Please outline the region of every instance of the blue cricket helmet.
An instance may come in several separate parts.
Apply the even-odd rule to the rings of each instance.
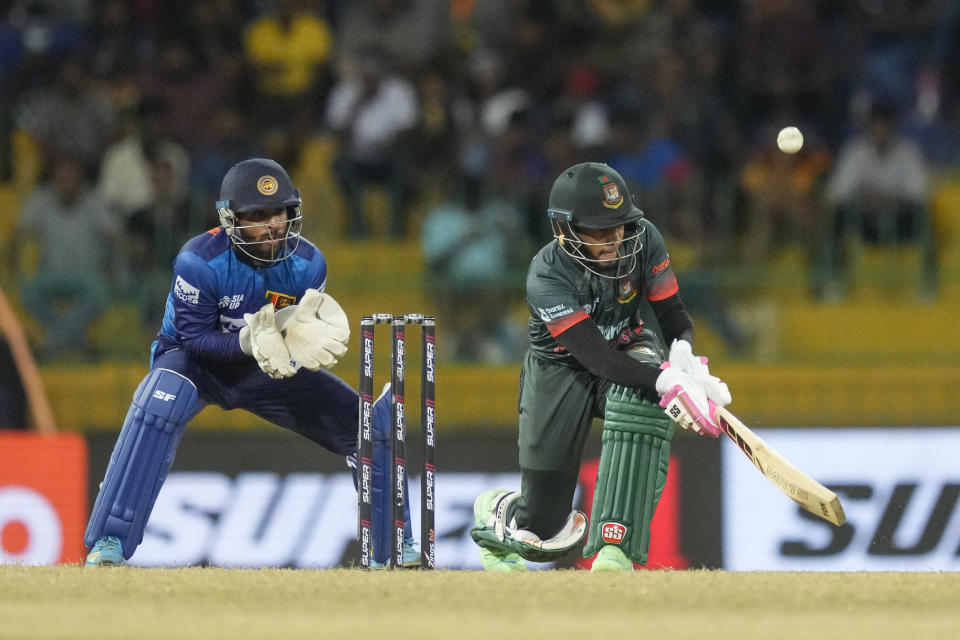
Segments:
[[[302,227],[301,198],[299,190],[295,188],[286,170],[274,160],[265,158],[251,158],[236,164],[229,169],[223,179],[219,199],[216,205],[221,224],[236,248],[251,258],[267,262],[277,262],[291,256],[299,242]],[[244,238],[243,230],[267,226],[262,224],[237,225],[237,214],[241,214],[271,209],[286,209],[288,222],[282,249],[278,252],[267,257],[255,250],[251,254],[250,247],[271,242],[276,239],[255,242]],[[290,244],[295,239],[297,244]]]
[[[301,204],[300,192],[295,188],[286,170],[274,160],[263,158],[250,158],[234,165],[225,175],[222,182],[218,207],[224,202],[236,213],[243,213],[253,211],[292,206]]]

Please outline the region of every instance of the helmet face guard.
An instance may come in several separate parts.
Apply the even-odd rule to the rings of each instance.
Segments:
[[[584,248],[606,246],[611,243],[592,243],[581,238],[572,222],[574,218],[572,212],[549,209],[547,211],[554,237],[559,245],[567,255],[581,263],[584,268],[602,278],[615,279],[630,273],[635,269],[639,255],[643,246],[642,238],[645,228],[639,222],[639,218],[623,222],[624,235],[617,248],[618,252],[616,257],[599,259],[591,256]]]
[[[299,190],[294,188],[289,176],[283,167],[274,161],[266,158],[250,158],[233,166],[224,177],[221,188],[220,197],[215,206],[221,223],[234,248],[251,259],[266,263],[275,263],[286,259],[294,253],[299,245],[302,227],[301,199]],[[279,225],[276,221],[238,224],[238,219],[246,213],[282,209],[286,211],[285,232],[276,236],[273,230]],[[258,236],[261,229],[266,229],[266,237],[254,241],[249,238]],[[263,249],[269,244],[269,252]]]
[[[287,214],[286,231],[282,236],[275,237],[271,229],[276,223],[258,223],[237,225],[237,213],[231,206],[231,200],[220,200],[216,205],[221,224],[229,237],[234,248],[253,260],[270,263],[279,262],[288,258],[295,252],[300,242],[302,227],[302,219],[301,208],[299,204],[287,206],[285,209]],[[260,240],[247,240],[244,232],[251,230],[255,231],[261,228],[265,228],[267,232],[267,238]],[[258,246],[271,244],[271,251],[269,255],[257,250]],[[277,240],[281,240],[279,246],[275,244]]]
[[[555,181],[550,192],[547,213],[555,239],[567,255],[580,263],[589,271],[601,277],[614,279],[631,272],[636,266],[639,254],[643,247],[642,238],[645,228],[640,221],[644,213],[634,205],[626,182],[616,170],[604,163],[586,162],[569,167]],[[598,259],[583,249],[590,247],[609,246],[611,242],[593,243],[585,241],[577,231],[614,229],[623,226],[624,236],[617,247],[617,257]]]

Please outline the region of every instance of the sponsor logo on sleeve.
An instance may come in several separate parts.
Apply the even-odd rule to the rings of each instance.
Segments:
[[[185,303],[197,305],[199,301],[199,289],[186,281],[182,276],[178,275],[175,281],[174,290],[175,295]]]
[[[667,268],[670,264],[670,260],[668,255],[668,257],[660,263],[656,265],[651,268],[651,273],[655,276]]]
[[[540,317],[543,322],[548,323],[568,315],[574,312],[574,309],[562,304],[549,307],[548,308],[538,307],[537,310]]]

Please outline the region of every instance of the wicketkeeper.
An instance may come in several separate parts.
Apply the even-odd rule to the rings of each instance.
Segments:
[[[522,475],[520,492],[496,489],[483,492],[474,504],[475,526],[471,533],[487,570],[507,571],[527,569],[524,561],[547,562],[560,558],[587,536],[584,558],[597,554],[592,570],[633,570],[633,563],[647,563],[649,524],[666,481],[670,445],[675,424],[714,436],[719,432],[712,409],[732,400],[725,384],[710,374],[705,361],[692,354],[694,326],[681,298],[663,238],[635,205],[621,174],[603,163],[582,163],[565,170],[553,183],[547,212],[555,238],[533,258],[527,277],[526,298],[530,313],[529,344],[522,366],[519,405],[519,462]],[[572,508],[584,444],[593,418],[603,418],[602,448],[589,531],[586,515]],[[644,326],[639,313],[642,297],[650,302],[670,349],[659,335]]]
[[[244,409],[303,436],[344,457],[356,469],[359,397],[351,387],[327,370],[347,351],[349,320],[335,299],[325,292],[327,264],[318,248],[301,236],[301,198],[283,167],[270,159],[252,158],[234,165],[224,176],[217,208],[221,225],[187,242],[176,257],[160,333],[151,348],[151,370],[138,387],[114,449],[83,539],[90,549],[86,566],[123,564],[136,550],[187,423],[207,404]],[[390,552],[389,452],[390,440],[389,385],[374,404],[373,515],[373,566],[385,564]],[[420,563],[407,515],[407,538],[404,545],[404,564]]]

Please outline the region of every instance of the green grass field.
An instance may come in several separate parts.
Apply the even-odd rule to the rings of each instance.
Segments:
[[[105,639],[168,638],[238,639],[243,638],[515,638],[524,640],[570,638],[673,638],[788,639],[795,638],[946,639],[960,636],[960,573],[735,573],[719,571],[655,571],[618,574],[554,571],[502,574],[465,571],[250,570],[202,568],[164,569],[0,566],[0,639],[93,638]]]

